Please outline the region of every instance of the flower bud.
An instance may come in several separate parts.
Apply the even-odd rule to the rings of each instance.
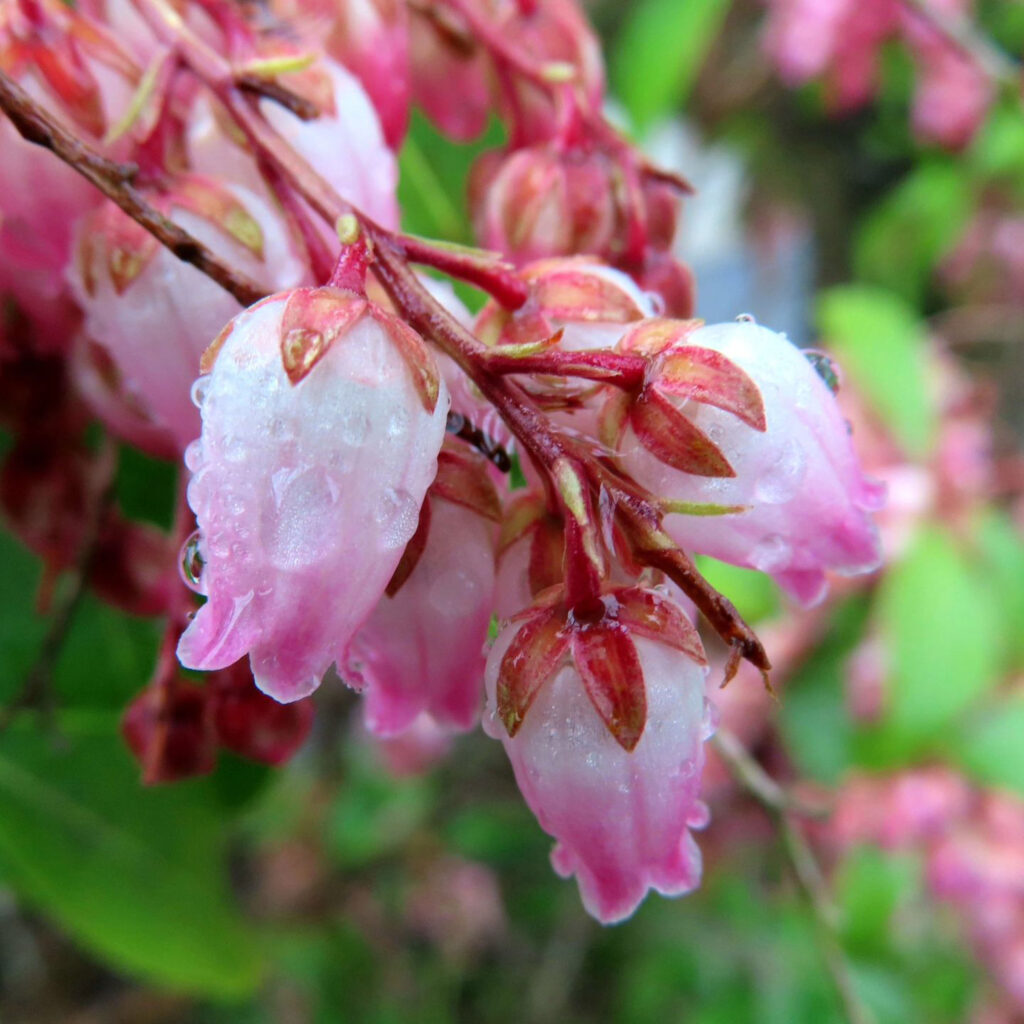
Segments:
[[[225,668],[248,651],[257,686],[280,701],[297,700],[314,690],[332,661],[344,665],[348,643],[381,596],[417,526],[422,500],[434,475],[444,431],[449,397],[423,341],[402,323],[353,293],[326,288],[297,290],[272,296],[236,317],[211,348],[212,372],[197,382],[195,394],[202,407],[203,435],[185,456],[193,475],[187,493],[201,532],[198,553],[204,565],[196,587],[209,598],[182,637],[177,653],[186,666],[199,669]]]
[[[423,711],[445,729],[463,731],[473,726],[481,705],[484,653],[494,596],[494,539],[501,508],[483,460],[468,452],[442,451],[438,476],[422,509],[417,536],[411,541],[388,590],[352,642],[350,667],[365,683],[365,718],[369,732],[386,737],[406,731]],[[410,569],[403,563],[412,556],[416,560]],[[425,533],[421,547],[416,541]]]
[[[85,313],[85,333],[105,349],[143,415],[139,438],[130,432],[126,439],[146,444],[145,420],[162,429],[180,452],[198,433],[199,415],[189,396],[203,350],[228,319],[240,310],[237,301],[203,273],[178,258],[127,217],[109,201],[82,222],[78,235],[76,259],[69,272],[71,285]],[[160,198],[177,222],[222,259],[272,288],[286,287],[300,282],[307,271],[295,252],[285,223],[264,202],[243,189],[225,186],[216,180],[192,176],[178,179],[168,193]]]
[[[122,735],[143,770],[143,782],[148,785],[171,782],[212,772],[216,766],[216,742],[210,713],[209,694],[206,689],[173,677],[148,687],[138,694],[125,711],[121,724]]]
[[[552,608],[508,625],[498,637],[488,659],[486,678],[488,705],[484,728],[505,746],[521,792],[543,828],[557,840],[551,861],[562,876],[576,875],[586,910],[607,924],[630,916],[651,887],[666,895],[681,895],[699,884],[701,857],[688,829],[704,825],[708,812],[698,798],[704,739],[709,735],[709,710],[704,694],[706,664],[695,631],[680,609],[656,592],[624,589],[605,598],[606,615],[595,623],[575,623]],[[517,692],[521,683],[531,690],[525,702]]]
[[[475,196],[474,222],[483,246],[503,253],[517,263],[579,253],[608,254],[616,233],[616,207],[611,168],[606,156],[598,151],[566,150],[558,146],[543,144],[513,151],[499,162],[489,158],[476,173],[471,194]]]
[[[331,57],[355,75],[373,102],[389,147],[396,149],[400,146],[408,123],[410,95],[409,43],[408,12],[405,4],[394,0],[345,0],[344,4],[329,0],[275,0],[272,6],[284,22],[303,25],[311,41],[322,40],[322,44]]]
[[[303,73],[310,84],[309,92],[322,112],[318,117],[306,122],[271,99],[260,100],[260,111],[291,148],[344,199],[387,228],[398,226],[396,191],[398,170],[393,153],[386,146],[376,110],[357,79],[334,61],[324,57]],[[189,165],[197,172],[216,177],[265,196],[266,188],[254,158],[226,133],[207,97],[201,95],[192,111],[188,131]],[[335,250],[338,242],[331,230],[328,239]]]
[[[214,728],[218,742],[224,747],[241,756],[270,765],[279,765],[289,760],[305,742],[312,728],[314,715],[312,698],[282,705],[255,688],[252,677],[244,663],[237,664],[212,676],[209,680]]]
[[[880,562],[877,533],[868,513],[881,505],[881,488],[864,477],[844,419],[832,393],[803,353],[781,335],[747,321],[705,327],[686,333],[685,348],[719,354],[743,377],[713,404],[685,393],[661,394],[659,401],[668,419],[685,407],[687,423],[711,442],[727,463],[724,472],[681,467],[653,456],[630,427],[620,445],[623,468],[654,495],[678,505],[717,507],[721,515],[668,515],[665,527],[680,547],[771,574],[794,598],[808,605],[821,599],[826,589],[825,569],[854,574],[873,570]],[[763,404],[763,426],[741,380],[751,381]],[[660,358],[671,359],[675,350],[670,348]]]
[[[410,60],[413,99],[444,134],[460,141],[467,141],[482,133],[486,127],[492,99],[490,66],[483,48],[478,46],[464,24],[453,16],[449,8],[438,5],[424,6],[409,4]]]

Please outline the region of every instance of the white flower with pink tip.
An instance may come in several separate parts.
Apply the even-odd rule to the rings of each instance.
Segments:
[[[210,375],[196,383],[203,419],[202,437],[186,454],[193,476],[187,493],[201,531],[202,589],[208,599],[182,637],[178,653],[185,666],[203,669],[224,667],[248,653],[258,687],[280,700],[293,701],[313,691],[332,662],[343,662],[349,641],[381,596],[416,528],[422,500],[435,474],[448,404],[447,392],[421,340],[410,329],[352,292],[330,288],[297,290],[273,296],[239,315],[221,334]]]

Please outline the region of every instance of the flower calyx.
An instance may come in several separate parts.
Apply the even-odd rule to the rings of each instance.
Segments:
[[[687,337],[702,326],[702,321],[679,321],[655,318],[644,321],[625,334],[617,346],[622,353],[640,355],[651,361],[640,389],[635,394],[612,394],[600,414],[599,429],[603,443],[618,449],[628,423],[642,446],[662,462],[682,472],[703,477],[735,477],[735,471],[717,443],[678,407],[688,401],[721,409],[762,434],[766,428],[764,405],[760,390],[748,374],[718,351],[686,344]]]
[[[435,362],[424,340],[403,321],[361,295],[347,289],[329,286],[295,288],[288,293],[280,328],[280,349],[282,365],[292,386],[300,385],[333,346],[340,341],[367,315],[384,329],[409,368],[418,395],[426,411],[431,414],[436,407],[440,390],[440,376]],[[219,353],[234,327],[233,320],[214,340],[203,355],[199,369],[205,374],[211,371]],[[251,309],[270,301],[279,301],[282,296],[271,296]]]
[[[468,509],[488,521],[498,524],[502,519],[501,501],[487,470],[488,463],[482,456],[450,441],[446,441],[445,446],[438,455],[437,474],[421,507],[416,531],[408,543],[385,591],[388,597],[394,597],[412,573],[423,554],[429,537],[432,500],[444,500]]]
[[[643,674],[634,639],[648,639],[682,652],[700,665],[708,664],[697,630],[677,604],[659,591],[631,585],[604,592],[595,604],[582,609],[570,607],[561,595],[550,596],[525,614],[521,626],[501,662],[497,686],[497,712],[510,737],[515,736],[539,691],[569,660],[574,664],[591,703],[618,744],[627,751],[633,751],[642,736],[648,716]]]

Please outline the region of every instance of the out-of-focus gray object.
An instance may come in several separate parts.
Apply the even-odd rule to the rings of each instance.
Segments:
[[[814,279],[814,249],[810,228],[790,211],[782,209],[760,210],[753,225],[744,223],[750,190],[742,157],[726,146],[704,144],[692,127],[680,121],[669,121],[652,130],[643,147],[656,164],[681,174],[696,188],[696,194],[686,198],[674,248],[676,255],[689,264],[697,281],[696,315],[711,323],[729,320],[744,312],[753,315],[758,322],[786,335],[800,347],[813,343],[809,325]]]

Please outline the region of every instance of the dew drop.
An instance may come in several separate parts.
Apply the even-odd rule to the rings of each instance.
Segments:
[[[660,293],[653,291],[649,291],[644,293],[653,311],[653,316],[661,316],[665,313],[666,305],[665,300]]]
[[[840,388],[839,372],[836,363],[826,354],[818,350],[808,349],[802,351],[805,357],[832,393],[837,394]]]
[[[329,554],[338,540],[336,511],[341,492],[336,479],[321,467],[309,467],[304,469],[279,471],[273,478],[275,504],[265,515],[263,529],[268,552],[274,565],[289,570],[295,570],[315,563]]]
[[[360,405],[346,410],[340,424],[340,438],[346,444],[353,447],[360,447],[366,440],[370,431],[370,420],[364,408]]]
[[[323,334],[319,331],[303,327],[295,327],[287,332],[282,342],[281,348],[284,367],[290,376],[307,374],[326,348]]]
[[[197,408],[202,409],[209,390],[210,374],[199,376],[193,383],[190,390],[190,396],[193,403]]]
[[[792,548],[789,542],[779,534],[774,534],[765,538],[757,544],[751,552],[749,557],[750,563],[755,569],[767,573],[777,572],[786,567],[792,558]]]
[[[754,497],[760,503],[771,505],[783,504],[795,497],[805,477],[807,468],[807,457],[804,448],[791,438],[782,445],[775,459],[762,473],[755,484]]]
[[[387,550],[392,550],[407,543],[415,533],[419,516],[419,505],[407,491],[400,489],[390,489],[382,495],[375,512],[376,523],[381,527],[381,544]]]
[[[756,324],[757,321],[753,315],[749,313],[742,313],[735,318],[735,322],[740,323]]]
[[[201,440],[197,439],[189,444],[185,450],[184,455],[184,461],[186,468],[192,472],[196,472],[201,468],[204,458],[204,450]]]
[[[720,714],[719,710],[715,704],[706,698],[703,698],[702,714],[700,728],[700,738],[701,742],[707,741],[715,732],[718,726],[720,719]]]
[[[184,583],[192,591],[201,594],[205,593],[201,580],[202,573],[205,566],[205,561],[201,549],[202,536],[201,531],[195,530],[182,545],[179,557],[179,572]]]

